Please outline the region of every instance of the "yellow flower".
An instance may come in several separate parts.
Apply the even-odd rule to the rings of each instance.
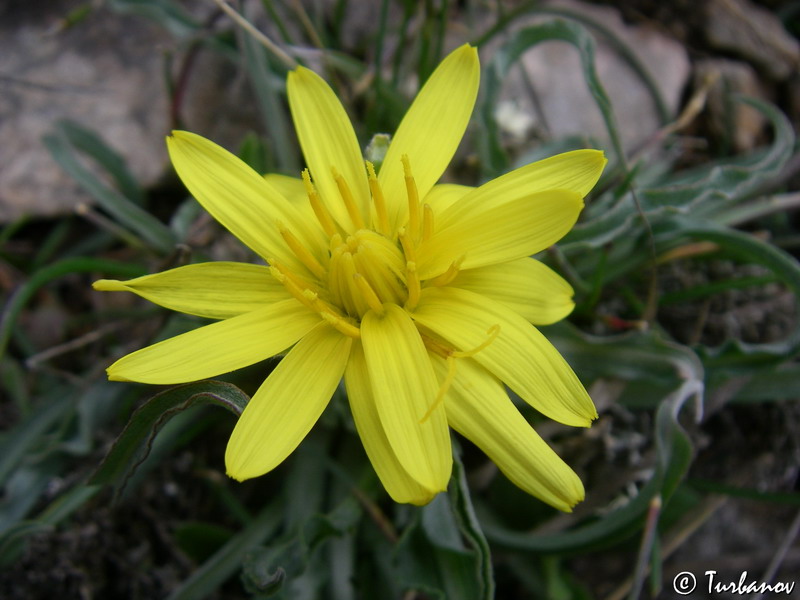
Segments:
[[[479,446],[517,486],[566,512],[585,494],[579,478],[532,429],[506,394],[503,383],[544,415],[570,426],[588,426],[597,414],[575,373],[533,325],[559,321],[573,310],[572,289],[559,275],[529,256],[555,243],[573,226],[606,161],[600,151],[578,150],[531,164],[481,186],[435,185],[450,161],[467,126],[480,84],[477,51],[466,44],[449,55],[429,78],[398,128],[378,174],[363,156],[344,109],[329,86],[313,72],[301,67],[288,74],[289,105],[308,167],[301,180],[279,175],[260,176],[236,157],[202,137],[178,130],[167,139],[172,164],[191,193],[217,220],[266,261],[268,265],[219,262],[190,265],[124,282],[101,279],[93,287],[104,291],[128,290],[169,309],[220,320],[125,356],[108,369],[109,379],[171,385],[217,376],[281,353],[287,354],[254,395],[232,432],[225,456],[228,475],[239,480],[260,476],[277,466],[298,446],[325,408],[343,376],[356,428],[372,463],[389,494],[397,501],[424,505],[447,486],[453,464],[448,424]]]

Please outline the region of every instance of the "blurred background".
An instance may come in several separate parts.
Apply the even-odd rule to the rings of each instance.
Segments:
[[[800,2],[775,0],[627,1],[351,0],[5,0],[0,3],[0,389],[0,597],[9,599],[170,598],[549,598],[676,598],[675,575],[694,573],[700,598],[710,569],[719,581],[792,582],[800,571],[800,377],[797,299],[800,292],[800,156],[795,136],[800,118]],[[574,231],[540,257],[570,281],[576,290],[576,309],[566,322],[542,329],[570,362],[598,405],[600,418],[589,431],[564,428],[519,405],[538,431],[581,476],[588,494],[572,515],[560,514],[515,488],[479,450],[457,436],[458,458],[450,492],[423,508],[393,505],[366,461],[341,392],[297,452],[272,474],[240,485],[224,477],[224,450],[236,408],[276,364],[270,360],[223,378],[225,383],[168,390],[106,381],[104,368],[129,351],[197,326],[198,319],[167,312],[132,296],[92,292],[92,280],[126,278],[204,260],[256,260],[189,197],[168,162],[164,137],[174,127],[199,133],[230,149],[259,171],[298,175],[304,166],[285,100],[286,65],[253,31],[266,36],[289,56],[326,77],[347,109],[364,148],[375,133],[393,132],[420,85],[449,51],[467,41],[478,47],[482,66],[481,92],[473,119],[445,180],[473,185],[553,153],[584,147],[602,148],[611,161]]]

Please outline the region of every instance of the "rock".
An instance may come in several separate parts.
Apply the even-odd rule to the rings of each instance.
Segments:
[[[695,65],[695,87],[699,88],[709,78],[714,78],[715,82],[709,90],[706,107],[712,133],[719,139],[733,135],[731,141],[734,149],[739,152],[755,149],[767,121],[762,113],[750,106],[732,99],[734,93],[766,100],[766,95],[754,69],[746,63],[724,59],[706,59],[698,61]]]
[[[0,8],[0,57],[0,137],[0,222],[10,222],[24,215],[49,216],[69,213],[81,202],[92,203],[94,199],[57,165],[41,142],[42,135],[52,132],[57,121],[67,117],[96,133],[123,158],[141,187],[152,187],[169,167],[164,138],[171,128],[169,98],[164,78],[165,52],[174,52],[176,72],[184,60],[186,44],[177,36],[143,17],[94,8],[81,20],[65,28],[62,24],[71,11],[87,4],[79,0],[56,0],[43,3],[19,2]],[[181,126],[206,136],[235,151],[245,133],[260,126],[248,80],[233,62],[215,50],[200,49],[193,58],[180,108]],[[209,10],[209,2],[184,3],[202,20]]]
[[[771,12],[746,0],[710,0],[707,5],[706,34],[708,41],[713,47],[734,53],[751,62],[773,79],[780,81],[784,80],[797,71],[800,66],[800,44],[786,30],[779,19]]]
[[[524,78],[517,67],[512,70],[506,83],[501,101],[513,101],[516,110],[524,110],[536,118],[536,127],[542,136],[552,138],[574,135],[608,141],[608,134],[602,116],[587,87],[577,49],[568,43],[554,41],[541,43],[525,53],[520,61],[525,73]],[[591,18],[610,30],[633,51],[650,74],[658,88],[671,115],[677,114],[683,88],[689,78],[690,64],[686,51],[681,44],[652,29],[624,24],[616,8],[590,5],[570,0],[558,0],[547,4]],[[595,65],[599,79],[610,97],[624,147],[630,151],[643,143],[662,125],[651,94],[638,76],[621,56],[599,35],[587,28],[596,41]],[[522,28],[542,21],[543,17],[519,19]]]
[[[143,19],[117,16],[106,11],[93,11],[80,22],[68,28],[59,30],[59,23],[82,2],[75,0],[59,0],[54,2],[11,5],[0,21],[0,67],[2,91],[0,98],[0,195],[0,221],[14,220],[25,214],[51,215],[69,212],[78,202],[91,200],[53,160],[41,142],[41,137],[52,130],[57,119],[69,118],[98,133],[125,158],[137,179],[145,185],[154,181],[162,171],[166,156],[163,139],[167,126],[167,113],[160,54],[155,49],[169,41],[168,35]]]

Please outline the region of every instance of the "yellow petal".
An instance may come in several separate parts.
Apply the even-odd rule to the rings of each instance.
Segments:
[[[308,203],[305,186],[301,178],[286,175],[273,173],[263,175],[264,180],[277,191],[288,200],[294,204],[302,202]]]
[[[352,338],[341,334],[326,323],[321,323],[300,340],[281,361],[252,398],[239,419],[229,440],[225,455],[226,469],[229,476],[240,481],[262,475],[279,465],[302,441],[324,410],[343,375],[349,354]]]
[[[428,328],[455,346],[458,350],[467,351],[486,343],[489,329],[499,325],[499,333],[490,344],[476,353],[473,358],[544,415],[565,424],[575,426],[588,426],[597,415],[592,401],[570,367],[557,351],[536,328],[519,315],[499,303],[472,292],[452,287],[423,289],[419,304],[412,316],[416,322]]]
[[[317,218],[313,210],[307,195],[306,188],[301,178],[278,174],[266,174],[264,177],[265,181],[275,189],[293,205],[301,214],[303,219],[307,219],[312,222],[316,222]]]
[[[438,491],[425,488],[412,478],[399,462],[390,444],[380,420],[373,396],[365,359],[361,343],[357,341],[353,345],[345,374],[345,382],[350,405],[356,427],[367,454],[384,487],[395,502],[422,505],[427,504]]]
[[[393,231],[405,223],[408,213],[408,209],[402,157],[408,155],[420,199],[424,197],[442,175],[450,162],[466,130],[475,102],[479,85],[480,68],[477,50],[469,45],[463,45],[445,58],[431,75],[409,108],[390,144],[379,174],[379,180],[386,198],[390,224]]]
[[[314,183],[330,213],[345,230],[352,233],[356,229],[345,207],[332,172],[333,167],[343,176],[351,192],[363,221],[368,224],[370,212],[370,198],[363,156],[355,133],[346,112],[335,94],[324,80],[311,70],[299,67],[288,75],[287,86],[288,98],[293,120],[304,155]]]
[[[456,184],[436,184],[424,198],[423,203],[430,205],[435,215],[440,215],[453,204],[475,189],[475,188],[468,186]]]
[[[172,310],[213,319],[224,319],[260,309],[267,305],[290,297],[286,289],[271,276],[267,266],[221,261],[188,265],[163,272],[136,278],[128,281],[100,280],[93,283],[93,289],[101,291],[130,291],[154,303]]]
[[[452,205],[441,217],[441,224],[445,226],[477,211],[483,213],[488,208],[504,204],[508,199],[557,189],[569,191],[582,198],[593,188],[600,176],[607,162],[602,151],[585,149],[568,152],[529,164],[486,183],[463,197],[459,202]]]
[[[521,315],[535,325],[545,325],[559,321],[571,313],[574,307],[573,290],[569,283],[547,266],[533,258],[524,258],[505,263],[461,271],[449,285],[455,287],[472,291],[502,303]]]
[[[518,195],[511,199],[465,213],[441,228],[437,225],[435,234],[428,240],[422,242],[418,250],[417,266],[420,278],[427,279],[444,272],[456,258],[465,256],[460,268],[466,269],[505,262],[534,254],[557,242],[573,227],[583,206],[583,201],[576,193],[564,190],[551,190],[529,194],[524,190],[518,190]]]
[[[258,310],[220,321],[168,339],[132,353],[120,359],[107,369],[109,380],[130,381],[153,384],[174,384],[194,381],[216,376],[250,365],[279,353],[294,343],[320,322],[320,316],[293,299],[277,302]]]
[[[584,490],[581,481],[568,465],[545,443],[514,406],[501,383],[472,359],[457,359],[457,375],[450,389],[446,402],[446,410],[449,424],[481,449],[516,486],[560,510],[570,512],[572,507],[584,498]],[[445,377],[448,368],[445,361],[438,356],[431,354],[431,359],[439,377]]]
[[[306,219],[279,193],[258,174],[238,158],[212,142],[198,135],[182,131],[173,131],[167,140],[170,157],[176,171],[190,192],[216,220],[264,259],[274,258],[295,270],[305,271],[302,264],[289,249],[279,231],[278,222],[290,230],[320,261],[328,251],[324,243],[324,235],[316,222]]]
[[[380,419],[389,442],[399,462],[412,478],[434,493],[445,490],[451,473],[452,453],[444,408],[441,403],[433,409],[427,419],[421,422],[434,404],[439,387],[419,333],[406,312],[395,304],[384,304],[385,313],[381,316],[372,311],[366,312],[361,325],[361,337],[374,399]]]

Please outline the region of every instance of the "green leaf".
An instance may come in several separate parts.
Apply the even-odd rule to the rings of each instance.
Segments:
[[[207,597],[223,583],[240,569],[247,555],[275,533],[282,522],[282,504],[274,503],[264,508],[243,530],[234,536],[216,552],[176,589],[171,593],[167,600],[200,600]]]
[[[435,496],[433,501],[415,513],[414,521],[404,532],[396,550],[397,571],[400,580],[407,589],[419,589],[442,599],[456,598],[463,600],[491,600],[494,596],[494,582],[490,550],[472,507],[463,466],[456,450],[454,454],[454,470],[449,493]]]
[[[485,600],[491,600],[494,596],[495,586],[490,547],[481,527],[473,506],[467,483],[466,471],[461,460],[460,448],[454,447],[453,477],[451,483],[449,494],[452,509],[461,534],[475,552],[475,575],[480,587],[479,592],[479,597]]]
[[[56,162],[68,173],[113,217],[123,226],[134,232],[159,252],[166,254],[172,249],[176,241],[170,229],[153,216],[133,202],[123,194],[101,182],[76,156],[76,149],[64,131],[45,135],[42,140]]]
[[[186,37],[198,31],[202,27],[179,3],[172,0],[109,0],[108,5],[111,9],[122,14],[134,14],[144,16],[156,22],[178,37]]]
[[[158,431],[173,416],[195,406],[214,405],[227,409],[239,416],[250,398],[234,385],[223,382],[210,380],[177,386],[160,393],[150,399],[135,412],[107,456],[90,481],[93,484],[113,484],[119,489],[124,486],[133,471],[143,462]],[[146,453],[142,457],[143,446]]]
[[[43,444],[43,439],[46,434],[66,417],[74,407],[74,399],[64,388],[54,389],[53,393],[44,398],[41,407],[0,438],[0,486],[4,486],[10,477],[27,456],[40,449]]]
[[[284,90],[284,73],[277,74],[270,70],[265,50],[253,37],[241,31],[237,31],[244,64],[254,91],[262,121],[271,143],[263,148],[275,148],[274,163],[265,164],[263,170],[257,169],[261,173],[274,170],[275,165],[279,171],[298,176],[300,169],[297,153],[297,146],[291,133],[293,129],[291,120],[282,100],[282,94]]]
[[[92,131],[73,121],[66,119],[56,122],[56,133],[63,136],[74,148],[84,153],[105,169],[113,178],[122,194],[137,205],[143,204],[145,196],[144,192],[132,174],[128,169],[123,158]]]
[[[778,174],[792,154],[794,142],[793,128],[784,114],[768,103],[746,98],[737,98],[761,112],[771,122],[774,138],[772,144],[767,149],[754,152],[746,156],[726,159],[677,175],[667,175],[643,185],[635,182],[640,205],[645,215],[655,228],[660,221],[684,215],[696,222],[706,219],[723,223],[728,221],[739,205],[765,183]],[[627,233],[641,227],[641,222],[633,195],[629,192],[617,200],[609,195],[588,205],[579,223],[558,245],[565,253],[586,255],[587,248],[599,248],[610,243],[619,244]],[[641,264],[650,258],[645,252],[638,252],[632,265]]]
[[[16,290],[8,300],[2,312],[0,319],[0,357],[4,356],[9,341],[15,324],[22,310],[27,303],[42,286],[57,278],[73,273],[102,273],[124,277],[134,277],[144,274],[145,270],[137,265],[101,259],[80,257],[62,260],[37,270],[30,278]]]

